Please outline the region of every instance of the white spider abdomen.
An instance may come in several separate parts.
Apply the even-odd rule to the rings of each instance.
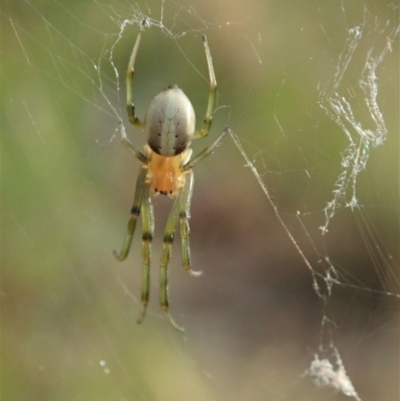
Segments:
[[[195,127],[195,114],[192,104],[182,90],[175,85],[171,85],[153,99],[150,104],[147,111],[144,122],[145,130],[150,148],[155,152],[163,156],[173,156],[182,153],[190,144],[193,138]]]

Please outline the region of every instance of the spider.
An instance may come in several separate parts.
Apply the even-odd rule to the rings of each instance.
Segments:
[[[211,125],[217,86],[211,55],[206,36],[202,36],[210,79],[210,87],[206,115],[201,129],[195,130],[195,114],[192,104],[182,90],[175,85],[170,85],[153,99],[149,105],[143,122],[136,116],[133,95],[134,66],[142,34],[145,24],[142,24],[131,54],[127,70],[127,111],[130,122],[148,137],[143,153],[135,149],[127,137],[125,131],[121,128],[122,142],[142,164],[137,178],[134,199],[125,239],[120,253],[114,252],[115,259],[123,261],[128,255],[138,218],[142,213],[142,279],[141,298],[142,310],[137,322],[141,323],[145,315],[149,297],[151,246],[154,229],[154,218],[151,197],[158,194],[166,195],[175,200],[166,224],[160,266],[160,303],[165,316],[176,329],[183,331],[174,321],[169,312],[168,287],[168,269],[175,232],[175,227],[179,220],[182,245],[182,260],[184,269],[194,276],[199,276],[201,272],[192,270],[189,243],[189,228],[190,208],[193,186],[193,167],[211,153],[230,128],[225,129],[211,145],[193,158],[190,146],[193,139],[203,138],[208,135]]]

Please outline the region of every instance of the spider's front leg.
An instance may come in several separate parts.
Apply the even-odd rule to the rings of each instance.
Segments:
[[[151,183],[146,181],[143,193],[142,212],[142,286],[141,295],[142,311],[136,323],[141,323],[145,315],[147,307],[149,301],[150,281],[151,246],[154,233],[154,215],[150,195],[150,189]]]
[[[175,200],[167,221],[164,237],[163,249],[161,257],[160,268],[160,299],[161,307],[166,317],[170,322],[173,326],[173,327],[182,332],[185,330],[178,326],[174,321],[171,316],[169,312],[168,287],[168,267],[171,255],[171,249],[173,244],[175,232],[175,228],[177,223],[179,219],[180,203],[181,197],[182,192],[180,191],[177,196]]]
[[[141,211],[142,202],[143,198],[143,194],[146,183],[146,178],[148,170],[148,165],[143,165],[140,171],[137,179],[133,205],[131,211],[131,216],[128,222],[127,232],[120,254],[115,251],[113,253],[116,259],[120,261],[124,260],[128,255],[131,246],[132,240],[136,226],[136,223]]]
[[[189,242],[190,226],[189,228],[190,208],[191,200],[193,191],[193,187],[194,177],[192,170],[190,170],[183,173],[185,178],[184,185],[181,191],[180,198],[180,209],[179,213],[180,223],[180,232],[182,244],[182,261],[184,269],[189,272],[193,276],[200,276],[202,273],[202,271],[193,271],[191,268],[190,247]]]

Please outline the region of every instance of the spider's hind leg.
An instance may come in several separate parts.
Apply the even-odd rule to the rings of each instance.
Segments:
[[[127,94],[127,111],[130,122],[140,130],[144,132],[144,126],[142,121],[136,116],[135,111],[135,107],[133,97],[133,82],[134,78],[135,62],[139,47],[142,33],[144,27],[143,25],[138,35],[132,51],[130,59],[128,64],[126,76]]]

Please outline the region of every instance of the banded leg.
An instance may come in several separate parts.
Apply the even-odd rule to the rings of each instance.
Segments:
[[[184,185],[181,191],[180,202],[180,209],[179,213],[180,223],[180,232],[182,244],[182,260],[184,269],[189,272],[193,276],[198,276],[203,273],[200,271],[194,271],[191,269],[190,248],[189,240],[190,228],[189,224],[190,212],[190,207],[193,189],[193,183],[194,177],[192,171],[184,172],[185,176],[185,180]]]
[[[175,228],[179,218],[180,203],[181,197],[181,191],[175,200],[167,221],[164,237],[163,251],[162,251],[160,267],[160,299],[161,307],[164,312],[166,317],[174,327],[178,330],[183,332],[184,330],[175,323],[170,315],[169,311],[168,290],[168,267],[171,255],[171,249],[173,244],[175,232]]]
[[[194,157],[181,167],[182,172],[183,171],[187,171],[194,167],[196,164],[212,153],[215,148],[219,143],[225,135],[226,133],[230,132],[230,128],[226,127],[223,131],[217,138],[210,146],[206,148],[197,155]]]
[[[146,166],[142,166],[137,179],[135,192],[133,204],[131,211],[131,216],[128,222],[127,233],[120,253],[117,253],[114,249],[113,253],[116,259],[120,261],[124,260],[128,255],[130,249],[133,236],[136,227],[136,223],[138,218],[140,214],[142,204],[143,196],[144,189],[146,185],[145,183],[148,167]]]
[[[144,29],[145,24],[143,23],[140,30],[133,48],[131,56],[128,64],[126,81],[127,83],[127,111],[130,122],[135,126],[142,131],[144,131],[144,125],[136,115],[135,112],[135,108],[133,98],[133,86],[134,70],[134,66],[139,47],[142,33]]]
[[[141,296],[142,310],[137,322],[141,323],[145,315],[147,306],[149,299],[150,277],[151,249],[151,244],[154,232],[154,216],[150,196],[150,184],[146,184],[143,192],[142,213],[142,228],[143,232],[142,237],[142,283]]]
[[[123,125],[120,122],[121,132],[121,136],[123,145],[134,154],[137,159],[141,162],[145,164],[147,164],[149,161],[145,155],[141,152],[137,150],[129,140],[127,136]]]
[[[208,102],[206,114],[205,119],[204,117],[203,127],[195,133],[195,138],[202,138],[208,135],[212,122],[214,107],[215,100],[217,88],[217,84],[214,70],[212,60],[211,54],[206,36],[203,36],[203,40],[206,56],[209,73],[210,82],[210,86]]]

